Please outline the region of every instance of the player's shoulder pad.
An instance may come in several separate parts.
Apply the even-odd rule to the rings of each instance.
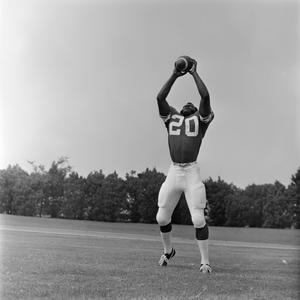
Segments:
[[[164,116],[160,115],[161,118],[164,122],[165,123],[169,121],[171,119],[172,115],[177,114],[179,114],[175,108],[171,106],[170,107],[170,111],[168,115],[166,116]]]
[[[201,122],[206,123],[210,123],[214,118],[214,112],[211,110],[210,114],[208,116],[202,117],[200,114],[199,112],[199,115]]]

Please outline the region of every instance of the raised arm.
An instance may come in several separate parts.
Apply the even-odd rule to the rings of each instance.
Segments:
[[[196,67],[197,69],[197,63],[194,59],[194,63],[193,66],[189,72],[193,77],[197,87],[199,93],[201,97],[199,109],[200,115],[203,117],[209,116],[211,112],[210,99],[209,93],[207,88],[197,72]]]
[[[166,99],[171,89],[171,88],[178,77],[185,75],[187,73],[182,73],[178,71],[174,68],[174,70],[172,74],[165,84],[162,87],[157,96],[157,101],[159,109],[159,112],[161,116],[166,116],[168,115],[170,111],[170,107]]]

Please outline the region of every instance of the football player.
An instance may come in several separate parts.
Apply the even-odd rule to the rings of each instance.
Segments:
[[[210,273],[212,270],[209,262],[208,243],[209,233],[204,214],[204,210],[206,205],[206,196],[205,187],[201,180],[200,173],[200,167],[196,160],[198,155],[202,140],[210,123],[215,117],[210,105],[210,98],[208,90],[197,72],[197,62],[192,58],[193,64],[189,72],[192,76],[194,80],[201,98],[198,110],[191,102],[186,103],[179,112],[176,109],[169,105],[166,99],[173,85],[177,78],[186,74],[187,72],[180,72],[175,68],[170,77],[161,89],[157,96],[157,101],[160,115],[166,126],[168,133],[168,142],[170,154],[172,161],[165,181],[161,186],[158,198],[158,210],[156,218],[159,225],[164,251],[159,261],[159,265],[166,266],[175,255],[176,251],[173,247],[171,237],[172,228],[171,219],[174,210],[183,191],[184,192],[187,203],[195,230],[195,235],[200,252],[201,260],[200,271],[204,273]]]

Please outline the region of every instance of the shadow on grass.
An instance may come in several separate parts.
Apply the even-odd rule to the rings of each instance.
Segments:
[[[172,264],[174,265],[169,265],[166,267],[162,267],[165,268],[180,269],[191,270],[195,270],[197,267],[197,265],[184,265]],[[199,267],[200,269],[200,266]]]

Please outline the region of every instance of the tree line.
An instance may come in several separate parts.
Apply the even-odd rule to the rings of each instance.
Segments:
[[[52,163],[48,171],[44,166],[29,162],[32,166],[32,172],[28,173],[18,165],[9,165],[6,169],[0,170],[0,213],[28,216],[45,216],[56,218],[118,222],[135,222],[154,223],[157,211],[157,200],[160,187],[165,179],[165,175],[154,168],[139,173],[132,171],[122,178],[115,172],[105,175],[102,170],[90,172],[86,177],[81,176],[70,167],[67,158],[63,157]],[[211,178],[204,180],[208,202],[206,210],[208,224],[216,226],[257,227],[282,228],[300,228],[299,212],[300,202],[300,167],[295,174],[291,176],[291,183],[286,187],[278,181],[273,184],[252,184],[242,189],[224,181],[220,177],[215,180]],[[174,212],[172,222],[176,224],[192,224],[185,198],[183,193]]]

